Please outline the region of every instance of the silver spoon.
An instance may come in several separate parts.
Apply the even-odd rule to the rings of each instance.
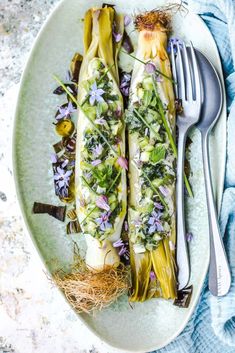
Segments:
[[[208,138],[211,131],[220,116],[223,100],[222,88],[218,74],[212,64],[201,52],[197,50],[196,54],[201,74],[201,79],[203,86],[203,90],[204,94],[200,119],[196,126],[201,131],[202,151],[203,163],[205,183],[208,213],[210,244],[209,284],[209,288],[211,293],[216,296],[222,296],[228,293],[231,283],[231,276],[227,259],[222,239],[219,228],[217,212],[214,201],[211,179]]]

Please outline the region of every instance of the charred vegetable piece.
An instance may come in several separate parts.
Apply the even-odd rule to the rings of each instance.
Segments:
[[[70,65],[70,69],[72,77],[72,81],[76,83],[78,82],[79,76],[80,71],[83,58],[83,56],[81,54],[77,53],[76,52],[72,60]]]
[[[66,210],[66,206],[57,206],[43,203],[35,202],[34,201],[33,209],[33,213],[36,214],[41,214],[45,213],[63,222],[64,222],[65,218]]]
[[[176,306],[183,308],[188,308],[189,306],[192,295],[193,290],[193,286],[192,285],[186,288],[185,288],[177,293],[177,298],[175,299],[173,304]]]

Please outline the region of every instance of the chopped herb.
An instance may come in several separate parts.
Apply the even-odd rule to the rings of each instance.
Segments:
[[[153,150],[150,155],[150,161],[154,164],[156,164],[162,160],[166,159],[165,158],[166,153],[166,149],[165,149],[164,145],[157,145]]]

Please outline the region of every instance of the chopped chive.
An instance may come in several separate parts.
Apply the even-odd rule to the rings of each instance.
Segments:
[[[80,224],[80,225],[84,223],[85,221],[92,213],[97,207],[98,206],[94,206],[94,207],[87,215],[82,221]]]
[[[119,172],[115,178],[111,185],[107,191],[107,195],[109,193],[113,186],[116,182],[121,173],[121,171],[119,171]],[[97,207],[96,205],[83,220],[80,224],[82,224],[92,213]],[[92,190],[93,192],[95,191],[93,190]]]
[[[85,178],[82,176],[82,179],[87,186],[90,190],[90,191],[99,196],[99,194],[94,190],[92,188]]]
[[[145,62],[131,54],[127,52],[123,51],[122,52],[128,55],[139,62],[145,65],[151,62],[151,60],[149,60],[146,62]],[[156,68],[155,67],[155,71],[160,75],[171,81],[172,83],[177,84],[173,79],[162,72]]]
[[[158,135],[158,134],[155,130],[143,117],[142,115],[141,117],[141,115],[134,107],[133,111],[142,122],[151,130],[157,135]]]
[[[115,184],[117,180],[121,174],[121,171],[119,171],[119,172],[115,178],[111,185],[107,191],[107,195],[111,190],[112,188]]]
[[[177,148],[172,134],[167,122],[164,112],[163,106],[158,94],[156,84],[154,78],[153,81],[154,90],[158,104],[159,110],[159,112],[163,121],[164,126],[166,130],[170,143],[175,157],[177,158],[178,153],[177,152]],[[193,193],[191,187],[187,178],[186,174],[184,172],[184,180],[186,188],[190,197],[193,197]]]

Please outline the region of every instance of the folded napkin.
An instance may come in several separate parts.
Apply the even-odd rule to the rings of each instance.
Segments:
[[[222,63],[226,87],[228,111],[227,134],[227,160],[226,167],[225,186],[220,217],[220,224],[225,246],[229,261],[232,277],[232,283],[230,291],[226,296],[218,298],[212,296],[208,290],[207,279],[204,286],[199,303],[190,321],[185,329],[179,337],[167,346],[156,352],[161,353],[165,352],[178,353],[235,353],[235,142],[235,71],[233,63],[235,59],[235,0],[188,0],[188,5],[190,10],[200,15],[207,25],[211,32],[216,42],[220,55]]]

